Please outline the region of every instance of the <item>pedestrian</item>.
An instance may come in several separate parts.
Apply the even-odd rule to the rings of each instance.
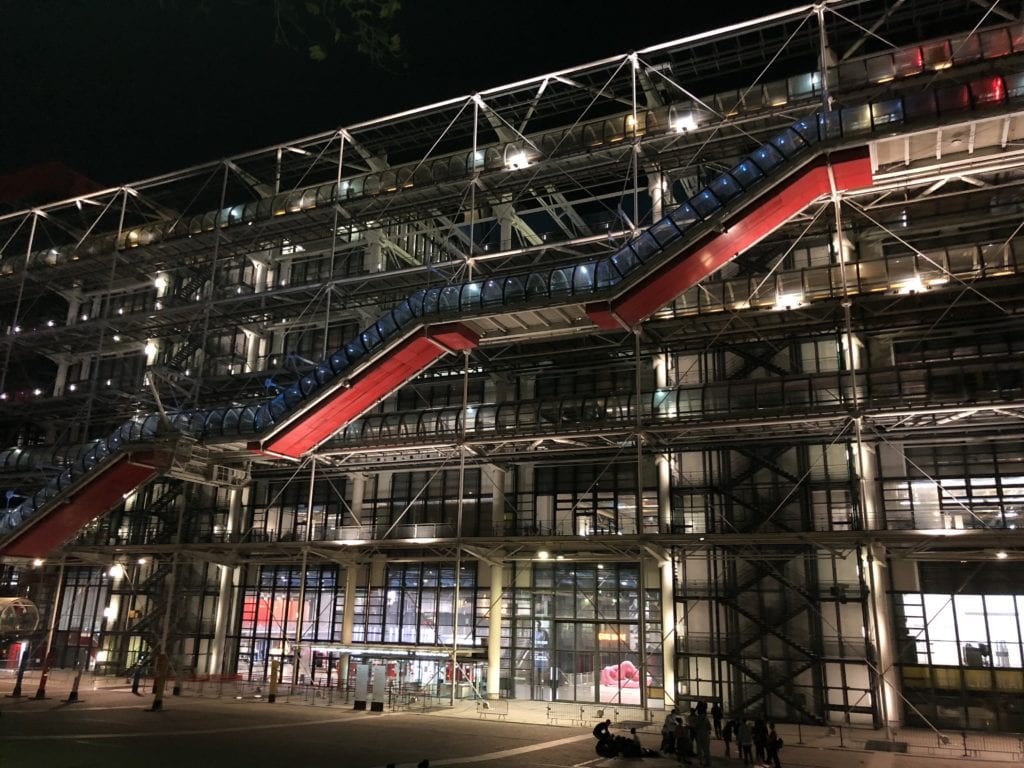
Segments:
[[[610,730],[611,720],[609,719],[598,723],[594,728],[592,732],[595,738],[600,742],[604,741],[611,738]]]
[[[707,712],[707,703],[702,699],[697,701],[697,703],[694,709],[695,713],[700,716],[706,716]]]
[[[695,738],[697,749],[701,763],[705,767],[710,766],[710,752],[711,726],[706,715],[696,715]]]
[[[661,736],[662,738],[660,752],[667,754],[675,752],[675,730],[676,720],[678,716],[678,710],[674,707],[666,716],[665,720],[661,729]]]
[[[724,754],[726,758],[731,758],[731,743],[736,730],[737,724],[735,718],[730,718],[725,724],[722,729],[721,734],[725,747]]]
[[[721,738],[722,732],[722,724],[723,710],[720,702],[715,701],[711,708],[711,713],[714,730],[714,734],[716,738]]]
[[[736,731],[737,744],[744,766],[753,766],[752,739],[752,731],[749,723],[745,718],[741,718],[738,723]]]
[[[766,759],[766,749],[768,734],[768,730],[765,720],[761,718],[757,718],[754,722],[752,733],[755,754],[756,760],[760,763],[764,763]]]
[[[776,732],[775,723],[770,723],[766,744],[766,762],[776,768],[781,768],[780,756],[779,754],[783,745],[783,741]]]
[[[682,717],[677,717],[674,731],[675,749],[678,761],[686,765],[692,764],[689,758],[691,754],[691,738],[688,727],[685,725]]]

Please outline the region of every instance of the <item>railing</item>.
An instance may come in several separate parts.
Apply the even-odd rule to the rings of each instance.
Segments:
[[[713,228],[740,203],[770,188],[768,182],[798,168],[828,144],[867,140],[876,129],[890,133],[898,125],[932,122],[943,116],[1009,105],[1024,97],[1024,72],[1006,78],[994,74],[974,81],[849,108],[810,115],[776,135],[740,163],[711,182],[709,186],[607,258],[553,269],[419,290],[384,315],[276,397],[264,404],[179,412],[169,415],[172,428],[195,438],[237,437],[265,432],[289,418],[324,388],[338,388],[346,377],[420,328],[466,315],[490,314],[546,305],[610,297],[675,256]],[[126,422],[38,492],[0,518],[0,534],[10,533],[54,497],[130,443],[154,439],[161,418],[155,413]]]

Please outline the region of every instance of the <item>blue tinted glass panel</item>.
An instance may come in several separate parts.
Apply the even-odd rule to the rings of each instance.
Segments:
[[[575,266],[573,274],[573,293],[575,294],[592,292],[594,288],[595,274],[595,262]]]
[[[797,133],[793,129],[788,129],[770,139],[770,143],[774,146],[787,158],[793,157],[806,147],[806,145]]]
[[[664,246],[680,237],[679,229],[675,225],[670,218],[666,217],[661,220],[652,226],[649,233],[654,237],[661,246]]]
[[[413,311],[409,301],[404,301],[395,308],[393,314],[396,323],[399,327],[403,327],[408,324],[413,320]]]
[[[634,240],[630,243],[638,259],[643,263],[661,251],[661,247],[649,231]]]
[[[690,204],[702,218],[706,218],[720,208],[721,204],[718,200],[709,190],[705,190],[690,200]]]
[[[335,372],[332,369],[329,363],[323,362],[316,367],[314,374],[318,382],[322,385],[330,381],[335,376]]]
[[[532,299],[540,297],[546,297],[548,290],[548,278],[540,273],[531,273],[528,278],[526,290],[527,298]]]
[[[621,276],[618,272],[612,265],[610,259],[603,259],[596,264],[596,285],[598,289],[609,287],[615,285],[621,280]]]
[[[572,267],[565,267],[567,268],[556,269],[551,272],[550,277],[550,296],[563,296],[571,293]]]
[[[376,325],[382,340],[390,337],[397,329],[398,325],[395,320],[393,314],[390,312],[381,317],[378,321]]]
[[[512,276],[505,279],[504,292],[504,299],[506,304],[525,301],[526,295],[523,279],[521,276]]]
[[[624,276],[628,274],[637,267],[638,263],[635,255],[631,248],[627,245],[621,249],[611,257],[611,260],[620,274]]]
[[[816,114],[815,116],[805,118],[795,123],[792,127],[808,145],[815,143],[819,140],[819,126]]]
[[[285,392],[285,403],[288,408],[292,408],[303,399],[303,395],[298,385],[299,384],[292,384]]]
[[[418,290],[408,298],[408,303],[414,317],[419,317],[424,313],[423,304],[426,293],[426,290]]]
[[[784,162],[784,158],[780,152],[771,144],[765,144],[753,153],[750,158],[764,173],[768,174]]]
[[[345,352],[351,364],[365,355],[366,351],[359,339],[346,345]]]
[[[710,188],[717,198],[724,204],[728,202],[740,194],[742,190],[735,180],[729,174],[723,174],[712,181]]]
[[[380,333],[376,326],[372,326],[361,333],[361,339],[366,350],[371,350],[380,345],[382,338]]]
[[[447,286],[442,289],[439,304],[439,311],[442,313],[458,311],[459,307],[461,285]]]
[[[484,282],[482,290],[482,302],[484,306],[491,306],[500,305],[503,300],[503,287],[501,279],[490,279]]]
[[[764,176],[763,172],[751,161],[748,160],[741,163],[732,169],[730,173],[745,190],[752,186]]]
[[[440,288],[430,288],[425,295],[423,305],[425,315],[437,314],[441,290]]]
[[[462,311],[468,311],[480,308],[480,301],[482,284],[478,282],[463,285],[461,293],[461,307]]]
[[[819,132],[823,140],[839,139],[842,135],[842,124],[840,112],[837,110],[830,111],[818,114]]]
[[[332,371],[336,374],[338,374],[348,366],[349,362],[348,358],[344,351],[338,351],[331,356],[329,360]]]
[[[674,223],[681,231],[685,231],[689,227],[701,221],[701,219],[693,208],[688,204],[683,204],[671,213],[670,217]]]

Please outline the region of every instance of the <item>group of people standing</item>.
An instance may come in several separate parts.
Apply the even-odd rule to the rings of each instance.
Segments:
[[[661,753],[675,753],[680,763],[692,765],[694,759],[699,760],[701,766],[710,766],[712,733],[724,742],[724,756],[731,759],[733,740],[737,745],[737,756],[741,758],[744,766],[763,765],[773,768],[781,768],[779,753],[784,743],[775,730],[775,725],[760,718],[749,720],[744,717],[728,719],[723,725],[723,711],[718,701],[712,704],[709,723],[707,703],[701,700],[684,716],[677,707],[667,714],[662,730]]]

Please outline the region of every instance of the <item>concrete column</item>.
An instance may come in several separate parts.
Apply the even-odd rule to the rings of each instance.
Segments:
[[[652,222],[658,222],[663,216],[664,180],[662,173],[652,170],[647,171],[648,192],[651,200],[652,212]]]
[[[371,273],[378,273],[384,271],[385,266],[384,262],[383,243],[384,239],[383,232],[379,229],[370,229],[365,234],[365,238],[367,243],[367,247],[364,259],[364,268]]]
[[[903,699],[900,687],[900,678],[894,666],[896,658],[894,624],[890,609],[887,580],[888,562],[887,553],[883,545],[872,545],[868,551],[867,561],[869,594],[868,598],[871,602],[871,613],[873,637],[877,653],[879,697],[882,723],[888,734],[892,728],[903,722]]]
[[[657,476],[657,494],[660,531],[664,533],[670,532],[672,523],[671,496],[671,454],[660,454],[655,457]],[[653,369],[656,388],[660,390],[668,388],[668,356],[663,353],[654,357],[653,362]]]
[[[675,704],[677,695],[676,661],[677,627],[674,609],[675,602],[674,595],[673,562],[669,559],[660,564],[661,578],[661,604],[663,648],[664,689],[665,705],[669,709]]]
[[[54,381],[52,394],[56,397],[63,395],[65,386],[67,381],[67,377],[70,363],[66,360],[61,360],[57,362],[57,369]]]
[[[515,213],[514,207],[510,203],[504,202],[493,207],[493,212],[497,219],[499,226],[499,241],[501,250],[510,250],[512,246],[512,235]]]
[[[492,486],[492,510],[491,525],[494,535],[503,535],[507,534],[504,510],[505,506],[505,484],[506,472],[504,468],[489,464],[485,469],[485,476],[490,478]]]
[[[490,565],[490,607],[487,651],[488,655],[487,674],[487,699],[498,699],[500,695],[502,607],[503,581],[503,566],[500,562]]]
[[[351,517],[348,523],[353,525],[356,519],[361,523],[364,503],[365,485],[366,476],[360,473],[349,475],[350,502]]]
[[[220,564],[218,601],[215,616],[215,632],[209,655],[208,674],[219,674],[223,672],[226,657],[225,646],[228,625],[232,614],[233,594],[235,578],[238,569]],[[229,506],[226,536],[229,542],[239,527],[241,508],[241,489],[230,489],[229,494]]]
[[[354,564],[348,564],[345,569],[345,592],[341,633],[341,644],[347,647],[351,645],[353,638],[353,625],[358,576],[358,567]],[[346,687],[348,682],[350,653],[344,652],[340,655],[339,686]]]

